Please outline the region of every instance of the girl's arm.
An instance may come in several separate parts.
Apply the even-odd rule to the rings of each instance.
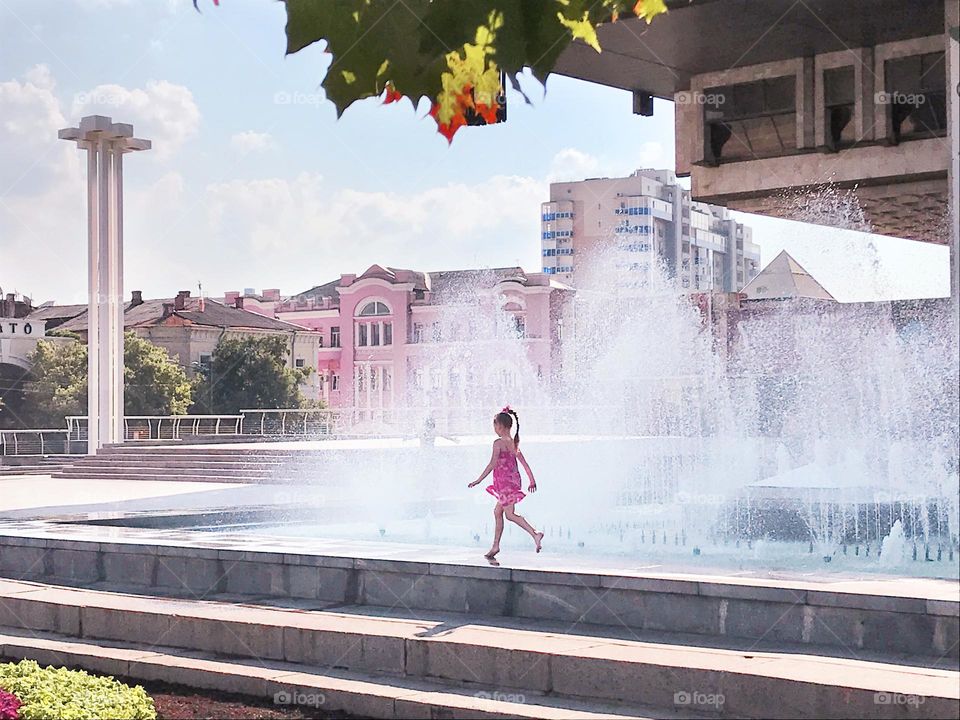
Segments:
[[[521,451],[518,450],[517,457],[524,469],[529,479],[529,486],[528,488],[529,492],[536,492],[537,486],[532,470],[524,457]]]
[[[495,467],[500,448],[498,444],[500,441],[499,439],[495,441],[494,440],[491,458],[486,467],[479,477],[474,481],[468,484],[468,487],[472,488],[484,480]]]

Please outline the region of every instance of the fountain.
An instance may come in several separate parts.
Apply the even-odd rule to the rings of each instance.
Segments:
[[[473,547],[489,541],[491,501],[486,493],[464,487],[489,458],[492,414],[508,401],[520,412],[524,450],[538,477],[540,492],[524,501],[523,513],[547,531],[547,543],[565,553],[615,556],[636,560],[761,569],[821,568],[955,577],[958,523],[958,360],[948,314],[936,305],[899,329],[887,303],[812,306],[796,301],[740,314],[731,342],[716,338],[700,312],[658,266],[641,272],[618,251],[598,257],[565,313],[562,371],[554,378],[544,378],[519,318],[519,298],[493,291],[486,276],[448,291],[428,366],[410,392],[398,434],[421,438],[402,448],[383,447],[328,456],[335,476],[365,478],[365,483],[337,482],[337,500],[355,508],[351,521],[335,526],[276,526],[276,533]],[[881,547],[902,533],[912,552],[893,564]],[[525,547],[525,537],[507,533],[503,547]]]

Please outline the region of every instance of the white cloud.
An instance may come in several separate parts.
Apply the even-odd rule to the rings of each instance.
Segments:
[[[553,158],[548,176],[548,182],[567,182],[581,180],[587,177],[596,176],[600,163],[596,157],[574,148],[565,148],[556,154]]]
[[[111,116],[117,121],[134,124],[135,136],[152,139],[154,151],[149,154],[160,160],[169,159],[188,140],[198,133],[201,115],[189,88],[165,81],[149,81],[143,89],[130,89],[114,84],[105,84],[75,95],[72,108],[72,116],[77,119],[88,114],[99,114]]]
[[[665,163],[665,152],[661,143],[651,141],[641,144],[639,156],[608,158],[595,156],[575,148],[566,148],[556,153],[552,160],[547,178],[547,182],[566,182],[582,180],[589,177],[623,177],[640,168],[659,168],[669,167],[670,163]]]
[[[222,275],[227,285],[240,284],[239,265],[248,266],[251,258],[270,259],[272,284],[308,285],[349,270],[361,271],[374,262],[421,269],[461,268],[474,249],[487,264],[522,264],[531,271],[539,268],[538,207],[548,191],[544,183],[525,177],[497,176],[473,185],[455,183],[419,192],[364,192],[350,189],[338,190],[328,187],[319,175],[304,173],[292,180],[276,178],[249,181],[239,180],[209,186],[205,203],[209,223],[208,246],[227,247],[239,259],[232,278]],[[317,267],[316,274],[304,283],[304,263]]]
[[[38,65],[28,71],[22,81],[14,79],[0,83],[0,155],[0,197],[36,193],[77,171],[78,164],[69,144],[57,139],[57,131],[67,125],[54,92],[55,85],[48,66]]]
[[[240,153],[245,154],[256,152],[263,152],[275,146],[275,142],[269,133],[259,133],[252,131],[244,131],[233,135],[230,139],[231,146]]]

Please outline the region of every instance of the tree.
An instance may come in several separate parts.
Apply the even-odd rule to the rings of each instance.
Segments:
[[[85,415],[87,403],[87,347],[79,342],[62,343],[40,340],[27,359],[31,369],[23,382],[22,399],[18,414],[22,426],[36,428],[57,428],[65,426],[65,417],[69,415]]]
[[[177,415],[186,413],[192,401],[192,385],[183,368],[173,361],[166,350],[131,332],[126,332],[124,343],[124,411],[126,415]]]
[[[234,414],[245,408],[300,408],[307,404],[298,387],[312,372],[312,368],[292,369],[287,366],[288,349],[286,339],[280,336],[248,337],[223,337],[218,343],[209,364],[201,369],[201,380],[195,391],[196,402],[191,411],[212,414]]]
[[[429,99],[438,130],[450,141],[462,125],[495,122],[502,92],[501,76],[508,78],[515,89],[520,90],[516,77],[527,66],[542,84],[569,43],[578,38],[601,52],[596,29],[600,24],[616,21],[620,15],[632,15],[649,21],[667,10],[666,0],[403,0],[285,0],[287,55],[323,39],[333,60],[322,83],[328,98],[334,102],[338,116],[357,99],[383,96],[385,103],[409,97],[414,107],[423,96]]]
[[[18,412],[21,425],[37,428],[54,428],[63,426],[67,415],[85,415],[87,411],[87,371],[88,355],[87,346],[79,342],[61,343],[40,340],[28,359],[31,369],[23,390],[23,399]],[[124,411],[126,415],[167,415],[184,413],[191,403],[192,385],[182,368],[162,348],[127,331],[124,340]]]

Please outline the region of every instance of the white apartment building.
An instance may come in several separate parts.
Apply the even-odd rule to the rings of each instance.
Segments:
[[[670,274],[679,278],[681,286],[693,292],[737,292],[753,278],[759,270],[760,250],[752,241],[752,229],[735,221],[726,208],[691,201],[689,191],[680,186],[674,173],[667,170],[641,169],[624,178],[600,178],[550,184],[550,200],[541,205],[542,266],[544,273],[557,275],[559,280],[576,287],[589,265],[593,251],[616,251],[618,264],[639,275],[653,271],[657,263],[662,263]]]

